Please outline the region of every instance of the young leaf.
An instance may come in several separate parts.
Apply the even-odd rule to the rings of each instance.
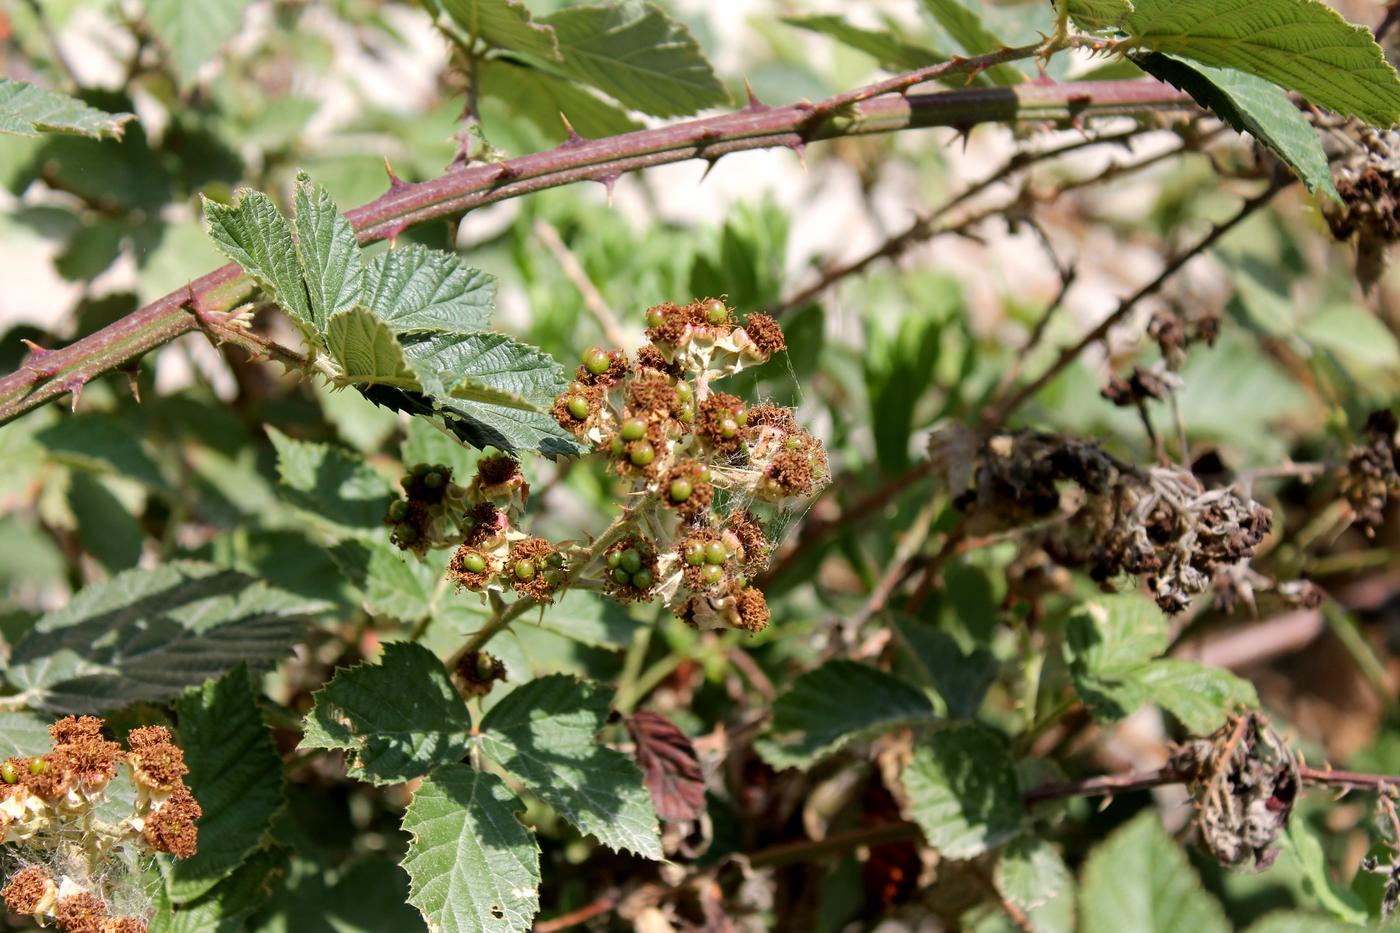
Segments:
[[[419,389],[418,381],[409,367],[403,349],[389,325],[365,308],[358,306],[338,313],[329,320],[326,332],[326,347],[341,370],[340,383],[356,385],[382,385],[415,391]]]
[[[916,670],[943,699],[950,718],[973,719],[980,708],[987,691],[995,680],[999,666],[994,656],[984,649],[979,648],[965,655],[955,640],[944,632],[912,619],[902,619],[895,622],[895,630]]]
[[[956,43],[969,55],[981,55],[994,52],[1008,46],[1002,40],[985,28],[977,14],[957,0],[923,0],[923,6]],[[995,85],[1008,85],[1022,82],[1026,79],[1018,70],[1007,64],[999,64],[986,69],[985,73]]]
[[[470,748],[472,723],[469,711],[448,678],[441,661],[425,647],[407,641],[386,644],[380,665],[363,664],[338,671],[332,680],[314,694],[316,706],[307,716],[307,729],[300,748],[338,748],[351,751],[350,774],[375,784],[395,784],[426,774],[442,764],[461,760]]]
[[[1352,24],[1320,0],[1137,0],[1135,10],[1124,23],[1134,45],[1192,59],[1209,66],[1237,69],[1299,92],[1318,105],[1386,128],[1400,120],[1400,80],[1366,27]]]
[[[1210,109],[1240,132],[1248,132],[1261,144],[1272,151],[1294,170],[1310,191],[1321,191],[1338,200],[1327,159],[1317,132],[1278,85],[1238,70],[1214,68],[1158,52],[1134,57],[1134,61],[1147,72],[1187,92],[1201,105]]]
[[[410,878],[409,902],[419,909],[431,929],[444,933],[492,933],[529,930],[539,907],[539,847],[532,834],[516,819],[525,806],[498,777],[461,765],[447,765],[434,772],[415,793],[403,818],[403,829],[412,836],[402,866]]]
[[[327,604],[298,597],[239,572],[207,564],[177,561],[149,570],[132,570],[83,589],[62,608],[44,616],[15,648],[6,674],[11,683],[34,696],[30,706],[62,712],[97,713],[140,701],[163,702],[244,662],[261,672],[288,655],[301,637],[304,619],[327,608]]]
[[[297,257],[297,252],[290,225],[267,194],[245,188],[230,207],[204,198],[204,212],[210,235],[223,253],[243,268],[289,315],[313,345],[320,346],[325,322],[313,313]]]
[[[1118,26],[1133,10],[1133,4],[1127,0],[1064,0],[1071,18],[1079,27],[1091,31],[1095,31]]]
[[[1258,706],[1258,698],[1253,685],[1226,670],[1206,666],[1194,661],[1177,659],[1158,659],[1130,678],[1140,684],[1145,696],[1169,711],[1191,732],[1198,735],[1208,734],[1220,726],[1228,716],[1242,706]]]
[[[912,819],[918,824],[927,840],[945,858],[967,860],[1012,838],[1020,831],[1022,808],[1017,773],[1004,742],[988,729],[977,724],[961,723],[941,729],[917,742],[902,777]]]
[[[1163,830],[1156,810],[1148,809],[1114,832],[1091,853],[1084,868],[1081,891],[1081,917],[1083,933],[1119,933],[1126,930],[1178,933],[1227,933],[1231,928],[1218,902],[1201,887],[1200,881],[1180,846]]]
[[[596,87],[628,107],[659,117],[688,115],[703,108],[726,103],[729,98],[688,28],[648,1],[634,0],[621,4],[566,8],[540,20],[553,28],[563,57],[556,67],[567,76]]]
[[[149,23],[169,55],[182,87],[190,87],[200,67],[210,61],[219,59],[219,51],[243,24],[245,9],[252,0],[146,0],[146,13]]]
[[[265,725],[245,666],[240,665],[221,678],[186,694],[178,702],[179,739],[190,771],[187,780],[203,811],[199,824],[199,846],[194,856],[172,862],[167,882],[170,898],[177,904],[198,899],[235,870],[256,849],[282,802],[283,765]]]
[[[382,537],[384,517],[395,491],[389,482],[368,466],[361,457],[340,448],[293,439],[268,425],[267,434],[277,452],[277,467],[281,482],[280,491],[287,500],[339,534],[355,534]]]
[[[1092,673],[1135,666],[1157,656],[1165,650],[1168,643],[1167,622],[1162,613],[1146,598],[1135,592],[1092,600],[1082,605],[1071,615],[1066,626],[1066,652],[1068,660]]]
[[[895,729],[932,721],[934,708],[922,692],[875,668],[848,660],[834,660],[797,678],[791,690],[776,700],[769,732],[756,746],[761,757],[775,768],[809,768],[818,761],[855,742],[866,740]]]
[[[0,77],[0,133],[21,136],[36,136],[42,133],[57,133],[84,136],[96,139],[120,139],[126,123],[136,118],[130,113],[113,114],[90,106],[76,98],[5,77]]]
[[[629,850],[650,859],[662,858],[656,814],[638,767],[629,758],[600,744],[596,738],[610,714],[610,695],[604,688],[561,674],[542,677],[517,688],[488,712],[481,724],[481,749],[571,823],[615,850]]]
[[[536,23],[525,4],[519,0],[441,0],[442,6],[468,36],[478,38],[493,46],[512,51],[524,52],[552,60],[559,59],[559,46],[550,27]]]
[[[1071,897],[1073,879],[1061,856],[1051,844],[1043,839],[1028,836],[1015,839],[1002,851],[994,872],[994,882],[998,891],[1005,900],[1028,912],[1041,908],[1062,896]]]
[[[699,818],[706,810],[706,788],[697,753],[689,738],[670,720],[658,713],[643,709],[626,720],[627,729],[636,747],[636,757],[659,818],[666,821],[691,821]]]
[[[323,325],[338,312],[350,309],[358,303],[363,285],[364,269],[360,249],[352,227],[340,213],[324,188],[312,184],[306,173],[299,173],[296,182],[294,225],[297,233],[297,253],[303,272],[313,319]]]
[[[472,334],[489,327],[496,294],[496,281],[494,277],[467,266],[455,255],[413,245],[381,252],[372,260],[365,281],[363,304],[400,335],[421,332]]]

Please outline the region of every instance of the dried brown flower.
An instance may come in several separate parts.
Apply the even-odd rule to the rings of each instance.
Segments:
[[[182,858],[193,856],[197,848],[198,821],[202,815],[202,809],[187,787],[181,783],[159,808],[155,809],[146,817],[142,835],[154,851],[166,852]]]
[[[46,912],[53,905],[57,892],[56,884],[46,869],[38,866],[30,866],[15,873],[0,893],[9,911],[17,914],[36,915]]]

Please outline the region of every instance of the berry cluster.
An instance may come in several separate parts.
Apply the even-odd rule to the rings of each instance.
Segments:
[[[182,751],[165,728],[156,726],[137,728],[128,735],[129,752],[103,737],[101,718],[68,716],[49,728],[54,745],[48,753],[31,757],[10,757],[0,764],[0,822],[4,843],[14,845],[14,859],[28,866],[13,874],[0,892],[10,913],[30,915],[42,924],[51,919],[65,933],[144,933],[148,922],[140,916],[110,916],[107,904],[119,879],[111,873],[99,875],[100,866],[125,863],[116,850],[130,846],[136,854],[161,851],[185,858],[195,854],[200,808],[183,779],[187,772]],[[124,760],[137,791],[133,814],[114,824],[101,820],[96,812]]]
[[[741,325],[724,301],[709,299],[685,305],[662,304],[646,312],[648,343],[630,359],[622,350],[593,347],[584,354],[573,381],[553,404],[555,419],[607,461],[608,469],[625,484],[629,507],[612,535],[591,548],[570,544],[555,545],[517,529],[529,492],[516,461],[503,455],[482,458],[470,486],[457,486],[447,466],[419,464],[403,479],[405,498],[392,503],[387,517],[395,544],[420,555],[435,547],[456,546],[446,572],[459,587],[478,592],[514,590],[519,596],[545,602],[576,580],[624,603],[662,598],[680,618],[702,628],[732,627],[755,632],[769,624],[765,598],[750,582],[766,567],[771,548],[760,520],[739,504],[756,501],[782,507],[806,500],[828,482],[827,456],[820,441],[799,427],[791,409],[769,404],[749,406],[740,397],[712,390],[714,381],[765,361],[786,348],[782,332],[772,317],[751,313]]]

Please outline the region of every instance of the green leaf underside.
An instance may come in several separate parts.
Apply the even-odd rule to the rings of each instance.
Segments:
[[[238,666],[221,678],[186,694],[177,704],[179,737],[190,771],[187,779],[204,813],[199,822],[199,848],[193,857],[173,861],[168,881],[171,899],[178,904],[196,899],[231,874],[258,846],[275,813],[282,805],[282,763],[265,725],[245,666]]]
[[[946,32],[968,55],[975,56],[991,53],[1006,47],[1006,43],[985,28],[977,14],[957,0],[923,0],[923,5]],[[995,85],[1009,85],[1019,83],[1025,80],[1020,72],[1008,64],[999,64],[986,69],[985,73]]]
[[[633,0],[623,4],[566,8],[540,20],[553,28],[563,57],[556,67],[565,75],[597,88],[626,106],[657,117],[684,116],[706,107],[727,103],[730,98],[686,26],[672,19],[652,3]]]
[[[1028,836],[1017,838],[1007,845],[998,860],[994,873],[994,883],[1003,898],[1025,911],[1034,911],[1072,889],[1073,880],[1068,868],[1054,846],[1045,840]]]
[[[0,712],[0,758],[40,755],[47,752],[52,744],[49,728],[53,718],[25,711],[5,710]]]
[[[383,517],[396,492],[390,483],[356,455],[336,447],[293,439],[268,425],[266,431],[277,453],[277,468],[281,480],[279,491],[286,499],[338,533],[383,537]]]
[[[231,207],[204,199],[204,211],[211,236],[220,250],[245,270],[296,322],[313,346],[321,347],[321,325],[313,314],[299,264],[291,226],[265,193],[245,189]]]
[[[1258,705],[1253,686],[1227,671],[1180,659],[1154,659],[1167,648],[1166,619],[1148,600],[1134,593],[1086,603],[1069,618],[1066,630],[1066,655],[1075,687],[1093,716],[1101,721],[1115,721],[1126,717],[1151,700],[1171,712],[1191,731],[1201,735],[1215,730],[1237,707]]]
[[[662,857],[657,818],[639,767],[627,756],[601,745],[596,738],[610,712],[610,694],[602,687],[561,674],[538,678],[514,690],[488,712],[481,725],[482,750],[576,827],[614,849],[627,850],[655,860]]]
[[[201,66],[217,57],[222,47],[242,27],[245,9],[252,0],[146,0],[146,13],[150,24],[169,54],[182,87],[191,86]]]
[[[1090,30],[1096,30],[1116,26],[1133,11],[1133,4],[1127,0],[1066,0],[1069,13],[1074,22],[1082,28]]]
[[[533,123],[547,137],[561,141],[567,137],[562,115],[576,132],[586,138],[598,138],[626,133],[642,128],[642,124],[634,120],[622,109],[567,78],[556,75],[545,69],[494,58],[482,63],[477,73],[482,95],[507,102],[515,113]]]
[[[296,183],[294,223],[297,234],[297,248],[312,315],[318,330],[323,330],[336,313],[351,309],[358,303],[363,284],[364,269],[359,246],[352,227],[340,213],[323,187],[313,186],[306,173],[298,173]]]
[[[1321,191],[1339,201],[1327,159],[1317,132],[1280,87],[1253,75],[1231,69],[1213,68],[1159,52],[1135,57],[1134,61],[1150,74],[1188,93],[1201,105],[1210,109],[1240,132],[1247,132],[1291,167],[1310,191]]]
[[[128,113],[113,114],[90,106],[76,98],[10,78],[0,77],[0,133],[22,136],[36,136],[42,133],[55,133],[84,136],[97,139],[118,139],[122,136],[124,124],[135,119],[135,115]]]
[[[928,843],[948,859],[969,859],[1014,837],[1019,832],[1022,813],[1019,785],[1015,768],[1003,741],[985,727],[967,722],[939,730],[915,743],[913,756],[903,773],[904,788],[909,800],[910,817],[919,825]]]
[[[341,378],[345,383],[360,385],[383,385],[418,391],[419,384],[405,357],[403,350],[390,327],[366,308],[355,307],[338,313],[330,319],[326,334],[327,350],[341,369]]]
[[[1232,928],[1217,901],[1203,889],[1182,848],[1164,831],[1155,810],[1148,809],[1116,831],[1091,853],[1084,868],[1081,891],[1081,917],[1083,933],[1119,933],[1128,929],[1140,933],[1225,933]]]
[[[327,608],[326,604],[287,593],[240,572],[197,562],[175,561],[151,570],[132,570],[84,588],[62,608],[44,616],[14,650],[6,676],[16,687],[35,693],[31,706],[67,713],[98,713],[140,701],[163,702],[244,662],[261,672],[288,655],[302,636],[304,619]]]
[[[518,0],[442,0],[442,5],[461,29],[469,36],[477,37],[491,45],[510,50],[524,52],[552,60],[559,58],[559,46],[552,29],[534,21],[526,5]]]
[[[472,334],[489,327],[495,302],[496,282],[494,277],[467,266],[455,256],[415,245],[411,245],[382,252],[372,260],[365,282],[363,304],[399,335],[421,332]]]
[[[848,746],[898,728],[933,720],[933,706],[926,695],[892,676],[867,665],[847,660],[834,660],[797,678],[791,689],[774,703],[770,732],[757,746],[760,756],[776,768],[806,768]]]
[[[417,790],[404,815],[403,828],[412,837],[402,864],[410,879],[410,901],[438,933],[491,933],[529,930],[539,907],[539,848],[533,836],[515,817],[525,807],[499,777],[456,764],[439,768]]]
[[[1300,93],[1318,105],[1386,128],[1400,119],[1400,80],[1365,27],[1351,24],[1320,0],[1138,0],[1135,11],[1125,19],[1125,27],[1135,45],[1165,53],[1184,56],[1206,65],[1244,71]]]
[[[334,678],[315,694],[316,706],[306,717],[307,730],[299,747],[345,749],[351,753],[348,769],[355,777],[377,784],[399,783],[428,773],[438,766],[463,759],[470,747],[471,716],[447,676],[441,661],[427,648],[407,641],[386,644],[380,664],[364,664],[338,671]]]

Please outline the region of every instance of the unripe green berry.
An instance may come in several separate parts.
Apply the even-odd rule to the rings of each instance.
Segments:
[[[423,485],[429,489],[439,489],[444,483],[446,478],[442,472],[437,470],[433,470],[425,474],[423,478]]]
[[[41,757],[35,757],[30,760],[29,769],[31,775],[38,776],[47,772],[48,768],[48,764],[47,760]]]
[[[704,546],[704,558],[705,562],[711,565],[721,565],[729,558],[729,552],[721,542],[717,541],[711,541]]]
[[[643,569],[633,574],[631,582],[634,587],[641,590],[649,590],[654,582],[654,576],[651,571]]]
[[[632,464],[641,467],[647,466],[653,462],[655,458],[655,451],[652,445],[648,442],[643,441],[633,446],[629,454],[629,458]]]
[[[686,545],[683,554],[685,562],[689,565],[694,566],[699,566],[705,562],[704,550],[704,546],[697,542],[693,542]]]
[[[624,441],[629,442],[640,440],[646,435],[646,423],[640,419],[636,418],[630,418],[623,421],[620,427],[620,436]]]
[[[409,511],[408,503],[402,500],[396,500],[389,505],[388,516],[389,520],[396,523],[402,521],[408,517]]]
[[[797,450],[802,448],[803,444],[801,439],[793,435],[786,440],[786,448],[793,450]]]
[[[749,581],[747,576],[742,574],[737,576],[735,581],[737,586],[742,589],[748,587]]]
[[[476,668],[476,673],[478,678],[485,680],[493,677],[495,670],[495,666],[492,657],[484,652],[477,653]]]
[[[563,567],[564,563],[564,558],[559,552],[553,552],[548,555],[545,560],[546,566],[553,569],[559,569]]]
[[[531,561],[522,559],[515,562],[514,568],[514,574],[517,579],[522,582],[527,582],[533,579],[536,575],[536,565]]]
[[[18,770],[13,763],[7,761],[0,766],[0,780],[7,784],[13,784],[17,783],[19,776]]]
[[[642,568],[643,562],[641,554],[636,550],[630,548],[621,552],[620,559],[620,566],[629,574],[634,574]]]
[[[560,570],[550,569],[543,574],[544,581],[551,587],[557,587],[563,582],[563,574]]]
[[[703,583],[708,586],[712,586],[721,582],[723,578],[723,570],[720,566],[713,564],[708,564],[700,570],[700,576]]]
[[[734,417],[735,422],[741,427],[746,426],[748,422],[748,414],[747,410],[742,408],[735,412]]]
[[[732,439],[738,434],[739,426],[735,419],[731,418],[725,418],[720,421],[719,428],[719,433],[723,439]]]
[[[687,404],[682,407],[678,413],[678,420],[684,424],[690,424],[694,422],[694,410],[693,406]]]
[[[573,395],[568,398],[566,404],[567,410],[572,417],[578,420],[582,420],[586,418],[591,410],[587,399],[579,395]]]
[[[615,551],[607,553],[605,560],[607,567],[611,569],[619,567],[621,562],[621,553]]]
[[[693,390],[689,382],[682,380],[677,383],[675,388],[676,394],[679,400],[684,403],[690,402],[693,398]]]
[[[631,580],[631,574],[621,567],[612,570],[612,578],[618,585],[627,585]]]
[[[659,327],[665,322],[665,314],[660,306],[648,309],[645,316],[645,322],[649,328],[654,328]]]
[[[692,494],[693,490],[692,484],[687,479],[679,478],[671,482],[669,489],[669,497],[672,502],[679,503],[687,501]]]
[[[485,572],[487,565],[485,558],[481,554],[472,552],[464,555],[462,559],[462,565],[465,570],[472,573],[481,573]]]
[[[411,525],[400,525],[396,530],[396,534],[399,540],[405,543],[410,544],[418,540],[420,536],[418,529]]]
[[[623,454],[625,449],[623,441],[620,437],[614,436],[610,444],[610,451],[614,457],[619,457]]]
[[[729,318],[729,314],[728,310],[722,302],[716,300],[709,303],[707,307],[707,319],[711,325],[718,325],[726,323]]]
[[[584,354],[582,361],[587,371],[596,376],[606,373],[610,365],[609,353],[598,347],[593,347]]]

